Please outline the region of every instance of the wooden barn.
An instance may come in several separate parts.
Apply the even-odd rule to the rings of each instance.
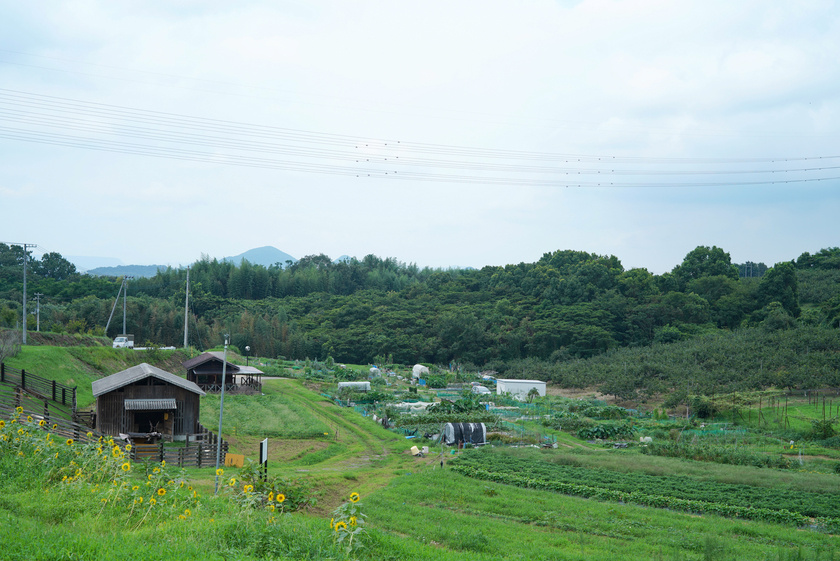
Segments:
[[[225,370],[225,391],[236,391],[242,386],[261,391],[261,379],[263,372],[254,367],[248,366],[236,365],[230,362],[225,362],[223,352],[205,352],[200,355],[181,363],[187,371],[187,380],[192,381],[204,391],[212,393],[220,392],[223,372],[223,365]]]
[[[101,433],[111,435],[127,434],[139,442],[147,438],[162,438],[168,440],[179,440],[198,431],[200,397],[206,393],[194,383],[178,376],[146,363],[142,363],[92,383],[93,394],[96,399],[96,429]]]

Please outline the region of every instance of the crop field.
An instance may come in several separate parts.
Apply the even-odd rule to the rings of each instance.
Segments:
[[[510,426],[507,444],[457,451],[430,440],[386,429],[353,407],[340,407],[320,393],[335,381],[265,378],[262,395],[225,395],[223,432],[233,451],[255,461],[260,440],[269,438],[268,480],[256,479],[252,463],[241,469],[226,468],[218,482],[213,470],[126,463],[112,447],[60,442],[27,414],[5,417],[0,433],[0,531],[4,559],[118,559],[182,559],[492,560],[630,559],[671,560],[840,560],[840,476],[834,472],[836,450],[822,441],[800,440],[793,451],[781,433],[743,423],[734,428],[726,418],[707,421],[635,413],[595,400],[545,399],[532,404],[509,405],[499,427]],[[70,361],[63,375],[76,380],[113,360],[111,348],[51,361]],[[632,426],[627,448],[614,448],[611,440],[582,440],[574,429],[601,426],[619,435],[617,427]],[[822,406],[790,401],[787,412],[801,418],[800,436],[822,417]],[[689,451],[678,457],[650,454],[637,442],[640,435],[652,435],[656,445],[679,445]],[[201,401],[201,423],[215,431],[218,424],[219,396],[207,395]],[[755,458],[779,457],[791,460],[785,467],[753,465]],[[718,453],[713,462],[693,457],[701,446]],[[425,457],[412,456],[408,449],[415,444],[432,448]],[[343,528],[354,528],[355,546],[348,548]],[[530,440],[558,447],[537,449]]]

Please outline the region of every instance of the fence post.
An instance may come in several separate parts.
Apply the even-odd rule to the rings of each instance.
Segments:
[[[24,389],[26,389],[26,384],[25,380],[26,374],[25,369],[21,369],[21,387]]]
[[[0,363],[0,382],[5,382],[5,363]]]
[[[162,440],[159,446],[160,463],[161,461],[162,463],[165,459],[164,454],[164,445]]]
[[[52,395],[52,401],[56,402],[56,382],[54,379],[51,383]]]
[[[64,387],[62,387],[62,397],[61,401],[62,405],[66,405],[65,400],[65,396],[66,392]]]

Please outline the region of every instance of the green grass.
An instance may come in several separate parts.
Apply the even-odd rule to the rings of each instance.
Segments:
[[[738,520],[580,498],[466,478],[439,464],[451,460],[450,449],[436,447],[427,458],[412,457],[407,450],[413,443],[347,408],[339,408],[297,380],[265,379],[264,396],[226,396],[224,436],[251,459],[256,459],[259,440],[269,436],[269,476],[300,480],[318,502],[306,512],[274,517],[260,508],[254,509],[229,492],[214,498],[214,471],[205,469],[172,470],[173,478],[184,478],[199,496],[188,520],[179,520],[175,510],[162,510],[142,524],[117,504],[102,508],[104,485],[61,486],[46,462],[0,447],[0,536],[3,559],[241,559],[479,560],[642,559],[840,560],[838,537],[766,522]],[[504,449],[500,452],[519,458],[537,457],[561,465],[664,477],[683,477],[700,482],[749,485],[755,488],[838,494],[840,478],[834,474],[725,465],[641,455],[637,449],[607,450],[560,432],[558,450]],[[32,350],[49,347],[31,347],[18,357],[33,373],[40,367],[79,380],[113,367],[120,356],[107,349],[76,352]],[[361,493],[364,512],[369,516],[363,549],[352,556],[334,542],[335,532],[329,528],[330,513],[353,492]],[[218,422],[218,395],[202,398],[202,422],[213,430]],[[779,445],[757,433],[746,433],[739,442],[756,450]],[[138,464],[127,477],[144,484],[145,473]],[[239,470],[226,470],[225,477],[239,477]]]
[[[180,350],[167,350],[135,351],[127,349],[114,349],[107,347],[63,347],[26,345],[22,347],[18,355],[4,360],[8,366],[19,369],[24,369],[32,374],[70,386],[77,386],[77,405],[80,410],[95,404],[91,386],[92,382],[145,361],[182,377],[185,373],[180,363],[188,358],[187,354]]]

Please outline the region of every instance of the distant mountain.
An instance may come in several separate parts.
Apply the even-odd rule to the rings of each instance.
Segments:
[[[351,262],[354,258],[346,255],[343,255],[332,261],[334,264],[343,263],[347,263]]]
[[[167,269],[166,265],[122,265],[110,267],[98,267],[87,271],[88,274],[98,276],[108,276],[119,277],[123,276],[144,277],[152,277],[156,275],[159,269]]]
[[[265,247],[255,248],[235,256],[223,258],[222,261],[228,261],[239,265],[243,258],[248,260],[252,264],[258,264],[267,267],[278,263],[284,268],[287,261],[296,262],[299,260],[290,255],[272,246],[263,246]]]
[[[113,267],[120,266],[124,264],[120,259],[108,257],[86,256],[65,256],[65,258],[76,266],[78,271],[85,272],[95,268],[106,267]]]

